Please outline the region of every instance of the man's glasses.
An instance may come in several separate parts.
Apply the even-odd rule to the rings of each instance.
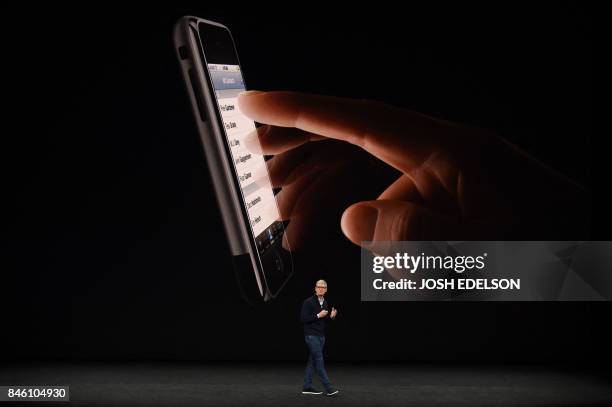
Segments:
[[[322,288],[326,289],[328,287],[324,286],[316,286],[316,288]]]

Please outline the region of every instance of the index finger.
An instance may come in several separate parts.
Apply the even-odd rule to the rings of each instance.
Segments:
[[[419,165],[430,156],[433,151],[447,141],[445,127],[442,122],[419,113],[374,101],[359,99],[352,99],[283,91],[261,92],[257,90],[239,94],[238,102],[240,111],[257,122],[282,127],[294,127],[314,134],[345,141],[359,146],[383,161],[403,172],[407,172]]]

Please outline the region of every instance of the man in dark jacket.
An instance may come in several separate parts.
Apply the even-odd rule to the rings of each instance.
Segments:
[[[304,325],[304,329],[305,341],[309,349],[309,357],[306,368],[302,394],[322,394],[323,392],[315,390],[312,386],[312,379],[313,367],[325,388],[327,396],[332,396],[338,394],[338,390],[332,387],[324,366],[323,352],[323,348],[325,341],[325,324],[329,321],[335,319],[337,315],[337,311],[333,306],[330,313],[328,304],[324,297],[327,291],[327,284],[325,280],[317,280],[315,287],[315,295],[309,297],[304,301],[301,312],[301,320]]]

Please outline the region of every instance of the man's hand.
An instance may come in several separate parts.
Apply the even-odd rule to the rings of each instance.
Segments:
[[[378,175],[383,173],[358,154],[358,150],[399,173],[390,184],[380,180],[386,188],[381,194],[343,205],[344,212],[338,221],[346,237],[359,246],[365,241],[430,240],[517,240],[586,235],[590,210],[589,195],[584,189],[524,153],[494,132],[450,122],[379,102],[288,92],[248,92],[240,94],[238,101],[241,112],[263,125],[243,141],[252,152],[276,155],[268,162],[270,177],[274,186],[283,188],[277,196],[282,218],[291,220],[285,234],[293,250],[299,246],[306,230],[318,224],[322,208],[330,207],[348,194],[345,190],[359,188],[350,182],[360,178],[360,171]]]
[[[328,315],[328,311],[327,310],[323,310],[321,311],[317,314],[318,318],[323,318]]]
[[[337,313],[337,311],[333,306],[332,308],[331,314],[330,316],[332,319],[336,317]]]

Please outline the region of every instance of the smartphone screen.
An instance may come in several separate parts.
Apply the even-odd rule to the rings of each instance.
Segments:
[[[253,233],[257,237],[274,234],[273,226],[280,218],[274,195],[273,189],[270,182],[265,160],[263,155],[253,154],[244,147],[243,139],[248,134],[256,130],[255,123],[250,119],[242,114],[238,108],[237,101],[238,94],[245,90],[239,65],[215,64],[209,63],[208,67],[220,110],[228,143],[246,207]]]
[[[256,130],[255,123],[238,109],[237,98],[239,93],[246,90],[242,74],[229,32],[225,28],[201,24],[200,30],[201,42],[205,51],[206,63],[219,108],[227,144],[240,188],[243,204],[248,214],[249,222],[258,251],[262,254],[274,247],[280,248],[283,229],[283,225],[277,205],[274,190],[271,184],[264,155],[250,153],[245,147],[243,141],[246,135]]]

